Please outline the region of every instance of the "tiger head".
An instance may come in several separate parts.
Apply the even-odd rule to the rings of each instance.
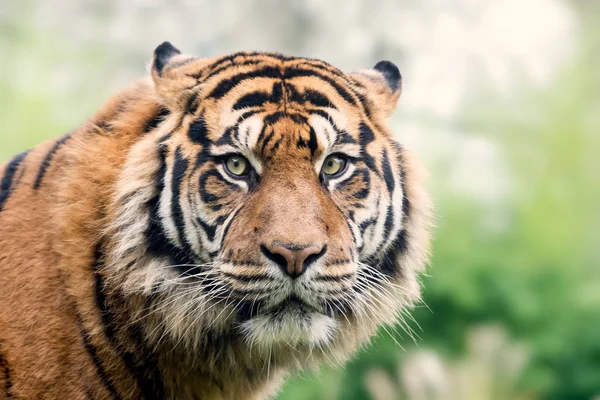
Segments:
[[[401,74],[395,65],[387,61],[378,62],[374,68],[349,75],[322,61],[264,53],[239,53],[217,59],[200,59],[184,55],[166,41],[155,50],[151,70],[154,90],[165,121],[133,147],[120,177],[111,234],[113,242],[108,265],[125,295],[142,298],[138,318],[145,318],[152,327],[147,333],[151,339],[202,345],[202,338],[212,333],[232,338],[259,351],[291,347],[305,355],[329,351],[341,357],[374,334],[379,326],[396,322],[403,311],[420,297],[417,276],[427,258],[429,205],[414,158],[395,141],[386,123],[401,94]]]

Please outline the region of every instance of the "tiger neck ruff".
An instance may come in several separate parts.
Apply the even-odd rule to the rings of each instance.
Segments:
[[[401,78],[397,66],[387,61],[378,62],[373,69],[347,74],[319,60],[256,52],[203,60],[182,54],[167,41],[154,50],[150,79],[139,81],[115,96],[91,119],[67,135],[15,157],[0,168],[0,397],[92,399],[242,399],[270,397],[288,374],[329,361],[343,362],[374,335],[379,326],[396,323],[419,298],[418,274],[426,262],[429,244],[430,204],[422,187],[419,163],[394,139],[386,123],[401,94]]]

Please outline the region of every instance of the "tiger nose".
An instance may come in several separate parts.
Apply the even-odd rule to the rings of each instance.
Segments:
[[[327,249],[327,245],[321,246],[314,245],[303,247],[288,245],[278,245],[268,248],[265,246],[260,246],[264,255],[279,266],[285,274],[294,279],[302,275],[308,268],[312,264],[326,253]]]

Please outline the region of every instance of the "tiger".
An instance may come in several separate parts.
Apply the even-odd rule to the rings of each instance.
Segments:
[[[402,91],[402,77],[396,64],[382,60],[372,68],[348,74],[321,60],[263,52],[242,52],[206,59],[183,54],[168,41],[156,47],[148,67],[150,75],[121,90],[83,124],[67,134],[19,154],[0,166],[0,399],[262,399],[275,397],[288,377],[324,365],[342,365],[375,336],[380,328],[406,326],[405,318],[421,300],[421,278],[430,254],[432,207],[425,186],[425,171],[418,159],[396,140],[388,124]]]

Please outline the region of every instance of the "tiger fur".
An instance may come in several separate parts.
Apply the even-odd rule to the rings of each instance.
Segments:
[[[246,399],[271,397],[290,373],[331,361],[344,362],[383,325],[395,324],[419,299],[418,275],[427,261],[430,232],[430,204],[422,184],[423,172],[414,157],[395,140],[386,122],[401,94],[401,78],[397,66],[384,60],[369,70],[347,74],[319,60],[256,52],[203,60],[182,54],[167,41],[155,49],[149,77],[120,92],[78,129],[14,157],[0,167],[0,399]],[[343,165],[335,175],[324,173]]]

